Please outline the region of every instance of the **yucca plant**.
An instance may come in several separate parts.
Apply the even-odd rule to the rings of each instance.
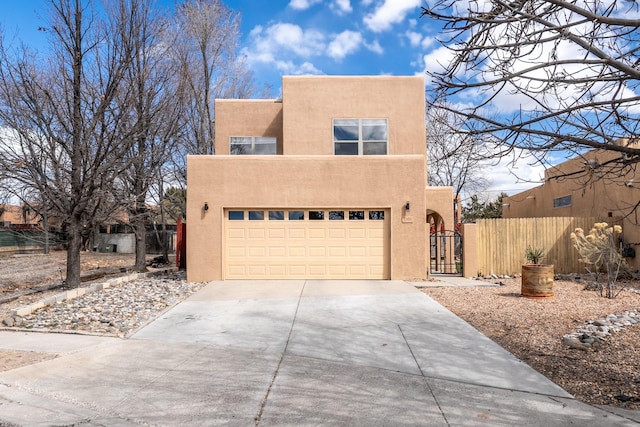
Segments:
[[[544,250],[541,248],[533,247],[528,245],[525,252],[525,258],[532,264],[537,264],[535,265],[541,264],[541,263],[544,258]]]

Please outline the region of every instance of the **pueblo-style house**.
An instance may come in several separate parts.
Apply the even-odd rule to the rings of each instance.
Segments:
[[[241,279],[385,279],[418,280],[427,278],[429,266],[429,222],[453,227],[453,196],[451,187],[428,187],[427,182],[424,81],[422,77],[360,76],[284,76],[282,82],[282,99],[264,100],[216,99],[216,155],[190,155],[187,160],[188,193],[187,202],[187,272],[189,281]]]

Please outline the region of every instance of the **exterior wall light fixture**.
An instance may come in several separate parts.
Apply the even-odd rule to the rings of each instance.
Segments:
[[[205,202],[203,208],[204,212],[206,212],[210,209],[209,208],[208,202]]]
[[[410,210],[410,203],[408,200],[405,205],[405,210],[408,211]]]

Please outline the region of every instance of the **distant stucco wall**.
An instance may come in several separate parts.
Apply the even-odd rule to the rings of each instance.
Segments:
[[[188,277],[189,281],[221,280],[223,268],[223,209],[230,208],[387,208],[391,211],[390,271],[392,279],[425,279],[427,269],[426,256],[425,183],[414,178],[425,176],[424,156],[241,156],[219,156],[189,156],[187,160],[188,186],[187,208],[188,262]],[[410,212],[404,210],[406,202],[410,202]],[[207,213],[202,209],[206,201],[209,207]]]
[[[23,224],[30,224],[34,225],[39,223],[40,217],[36,215],[34,211],[29,209],[25,209],[21,206],[4,204],[0,204],[0,223]]]
[[[548,180],[542,185],[503,199],[502,211],[505,218],[556,217],[595,217],[606,222],[611,218],[622,217],[623,237],[624,242],[632,244],[638,254],[635,259],[629,259],[629,264],[634,268],[640,268],[640,211],[632,212],[633,207],[640,199],[640,175],[629,171],[626,175],[593,179],[589,173],[576,177],[560,177],[559,175],[579,170],[585,170],[585,162],[597,158],[602,163],[613,156],[620,156],[620,154],[591,152],[583,158],[572,159],[551,169],[546,174]],[[571,202],[570,206],[554,207],[554,199],[571,195]]]

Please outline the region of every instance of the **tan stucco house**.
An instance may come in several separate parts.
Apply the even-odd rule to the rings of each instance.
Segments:
[[[187,274],[190,281],[238,279],[425,279],[428,273],[428,220],[441,221],[453,228],[453,196],[451,187],[435,188],[427,186],[425,134],[425,93],[423,77],[405,77],[285,76],[282,81],[282,100],[216,100],[216,154],[209,156],[189,156],[187,160],[188,195],[187,200]]]
[[[37,225],[41,218],[31,209],[26,204],[18,205],[0,204],[0,226],[21,225]]]
[[[627,249],[626,254],[635,252],[637,256],[626,259],[630,266],[636,268],[640,268],[640,228],[639,224],[640,212],[640,173],[635,172],[635,164],[621,169],[619,160],[625,154],[602,150],[592,150],[582,155],[571,159],[545,170],[544,184],[503,199],[502,213],[504,218],[559,217],[594,217],[600,221],[621,223],[623,230],[623,244]],[[627,140],[619,140],[620,144],[628,144],[638,149],[638,143]]]

